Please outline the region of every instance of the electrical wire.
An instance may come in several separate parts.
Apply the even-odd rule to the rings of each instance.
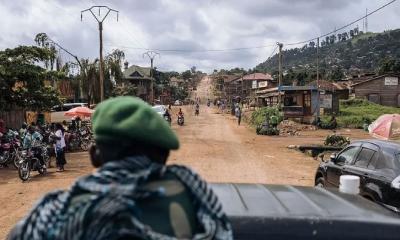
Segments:
[[[203,49],[199,50],[183,49],[168,49],[148,48],[135,47],[123,46],[118,46],[110,44],[104,44],[107,46],[111,46],[128,49],[139,50],[153,51],[162,52],[176,52],[193,53],[212,52],[219,52],[234,51],[249,50],[266,48],[270,47],[275,46],[275,44],[259,46],[251,47],[230,48],[222,49]]]

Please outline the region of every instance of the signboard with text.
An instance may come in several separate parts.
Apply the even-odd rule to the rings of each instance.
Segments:
[[[257,88],[257,81],[255,80],[253,81],[252,82],[252,87],[253,89]]]
[[[268,81],[263,81],[258,83],[258,88],[261,88],[269,86],[268,85]]]
[[[397,86],[398,84],[398,77],[385,77],[385,85],[388,86]]]
[[[321,94],[320,97],[320,108],[329,109],[333,108],[332,107],[332,94]]]

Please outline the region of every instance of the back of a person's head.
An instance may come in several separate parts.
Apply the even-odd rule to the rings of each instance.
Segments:
[[[179,149],[179,142],[177,137],[165,120],[146,103],[137,98],[129,97],[118,97],[109,99],[101,103],[97,106],[92,118],[93,131],[97,149],[91,149],[91,153],[92,157],[99,157],[102,163],[116,160],[120,160],[127,157],[142,155],[149,157],[153,161],[161,163],[165,163],[170,150]]]

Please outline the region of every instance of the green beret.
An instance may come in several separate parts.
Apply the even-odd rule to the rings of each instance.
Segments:
[[[138,143],[146,145],[153,146],[169,150],[179,148],[179,141],[176,135],[165,120],[145,102],[138,98],[123,96],[109,99],[100,103],[96,108],[92,118],[92,125],[96,142],[100,142],[104,143],[111,142],[127,142]]]

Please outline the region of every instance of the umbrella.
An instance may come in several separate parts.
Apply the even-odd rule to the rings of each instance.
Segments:
[[[75,107],[64,113],[65,116],[76,117],[91,117],[92,113],[93,115],[94,110],[91,109],[86,107]]]
[[[400,140],[400,115],[398,114],[384,114],[371,124],[368,129],[370,134],[374,137],[379,139],[388,140]]]

